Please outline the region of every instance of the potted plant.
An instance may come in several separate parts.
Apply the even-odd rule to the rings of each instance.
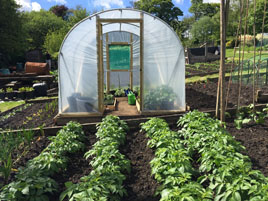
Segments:
[[[14,90],[12,89],[14,88],[8,87],[6,90],[6,97],[9,99],[13,99],[13,98],[15,94]]]
[[[26,91],[25,87],[22,87],[18,89],[17,97],[20,99],[25,99],[25,91]]]
[[[149,90],[145,95],[144,101],[144,105],[145,109],[152,110],[170,110],[174,109],[174,101],[176,98],[176,94],[174,93],[172,88],[166,85],[162,85],[154,89]]]
[[[140,95],[140,87],[137,86],[135,87],[134,88],[133,94],[134,93],[136,97],[139,97]]]
[[[34,88],[32,87],[25,87],[25,96],[27,99],[31,99],[34,98]]]
[[[4,100],[5,96],[5,92],[4,89],[1,88],[0,91],[0,99],[3,100]]]
[[[104,97],[104,104],[107,105],[113,105],[114,101],[114,96],[111,94],[105,94]]]
[[[125,96],[125,92],[124,89],[120,88],[116,89],[114,96],[115,95],[117,97],[121,97]]]

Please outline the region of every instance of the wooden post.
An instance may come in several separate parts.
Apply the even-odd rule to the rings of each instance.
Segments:
[[[250,65],[250,61],[248,61],[248,82],[246,83],[249,83],[249,71]]]
[[[240,106],[240,101],[241,93],[242,85],[243,71],[244,59],[245,43],[246,39],[247,27],[248,14],[249,4],[249,0],[247,0],[246,16],[245,17],[244,33],[243,46],[242,56],[242,60],[240,72],[240,81],[239,85],[238,98],[238,110]]]
[[[221,70],[219,70],[219,75],[217,89],[216,105],[216,109],[215,114],[216,118],[219,118],[219,110],[220,96],[220,89],[221,83],[220,85],[221,81]]]
[[[100,87],[101,91],[100,95],[101,111],[102,113],[104,110],[104,102],[103,104],[104,98],[104,77],[103,60],[103,41],[102,37],[103,37],[102,29],[102,25],[103,24],[99,23],[100,37],[100,47],[99,45],[100,51],[100,78],[101,76],[100,82],[101,80]]]
[[[255,41],[256,33],[255,25],[256,21],[256,0],[254,0],[254,20],[253,27],[254,43],[254,52],[253,67],[253,111],[255,111],[255,67],[256,61],[255,63],[256,49],[256,39]]]
[[[220,65],[220,85],[221,83],[220,90],[220,119],[223,123],[225,120],[225,106],[224,102],[225,98],[225,52],[226,30],[226,18],[225,11],[226,13],[225,4],[225,0],[221,0],[220,11],[220,27],[221,35],[220,33],[221,41],[221,46]]]
[[[205,42],[205,62],[207,62],[207,52],[208,54],[207,42]]]
[[[97,42],[96,40],[97,52],[97,72],[98,88],[98,108],[99,112],[103,111],[101,109],[101,83],[100,66],[100,47],[99,49],[100,45],[100,35],[99,16],[96,16],[96,34]]]
[[[268,70],[267,72],[268,65],[268,61],[267,59],[266,68],[266,74],[265,85],[267,85],[267,78]]]
[[[110,91],[110,72],[109,57],[109,40],[108,33],[106,33],[106,71],[107,69],[106,76],[106,93],[108,94]]]
[[[131,53],[130,58],[130,88],[133,92],[133,35],[131,32],[130,37],[130,55]]]
[[[140,24],[140,108],[142,112],[144,107],[143,102],[143,97],[144,99],[143,95],[145,94],[143,94],[144,86],[144,78],[143,71],[144,73],[143,65],[143,61],[144,57],[143,52],[144,54],[143,48],[144,26],[143,14],[141,11],[140,16],[141,19]]]
[[[103,49],[103,43],[101,38],[102,36],[102,25],[100,22],[99,16],[96,17],[96,21],[97,39],[97,58],[98,74],[97,72],[98,80],[98,108],[101,113],[105,110],[102,109],[104,108],[103,101],[103,84],[104,86],[103,79],[103,56],[102,51],[103,53],[102,47]]]

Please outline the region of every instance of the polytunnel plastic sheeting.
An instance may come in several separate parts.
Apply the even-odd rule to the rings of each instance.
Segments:
[[[121,18],[140,18],[141,11],[124,9],[105,11],[87,18],[77,24],[67,35],[60,50],[59,57],[59,88],[60,92],[59,103],[59,112],[98,112],[98,84],[97,80],[98,74],[97,60],[96,31],[96,15],[100,18],[120,19]],[[144,69],[143,77],[144,83],[144,110],[185,110],[185,77],[184,50],[176,34],[167,24],[150,14],[144,13],[144,32],[143,45],[144,57],[143,55]],[[135,24],[115,23],[103,25],[103,33],[117,32],[119,31],[132,33],[139,38],[140,32],[140,28]],[[139,55],[133,57],[134,61],[133,71],[136,72],[136,77],[139,78],[139,57],[140,52],[139,47],[139,39],[133,49]],[[155,102],[161,102],[161,105],[154,105]],[[105,50],[103,55],[105,59]],[[134,83],[135,81],[135,72],[134,74]],[[163,105],[169,105],[164,108]],[[102,37],[103,41],[106,38]],[[160,97],[167,97],[165,99]]]
[[[98,112],[98,95],[97,72],[97,57],[96,50],[97,52],[96,43],[96,17],[92,17],[83,21],[70,32],[67,37],[64,41],[60,51],[59,58],[59,71],[60,91],[59,108],[59,112]]]
[[[184,50],[175,33],[168,28],[166,24],[159,20],[148,15],[144,15],[144,92],[144,110],[185,110],[185,65]]]

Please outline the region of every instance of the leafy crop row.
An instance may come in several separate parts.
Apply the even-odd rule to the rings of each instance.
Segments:
[[[43,201],[49,200],[48,194],[57,191],[57,185],[56,181],[51,178],[54,174],[66,168],[69,159],[67,155],[69,153],[73,153],[83,149],[84,145],[84,134],[80,125],[74,122],[70,122],[58,132],[57,136],[50,137],[51,142],[48,147],[44,149],[40,155],[33,159],[29,161],[24,168],[19,168],[15,181],[3,187],[0,194],[0,200],[18,200]]]
[[[24,154],[27,152],[34,135],[34,131],[27,131],[23,130],[22,132],[14,132],[16,133],[10,132],[4,133],[0,133],[0,148],[1,146],[0,153],[0,177],[4,178],[4,185],[8,180],[12,170],[13,163],[18,159]],[[21,150],[23,154],[18,154],[19,150]],[[3,184],[1,183],[0,183],[0,188]],[[18,152],[15,155],[14,152]]]
[[[62,193],[60,200],[63,200],[67,195],[70,201],[80,200],[97,201],[104,201],[108,200],[113,201],[118,201],[127,192],[123,187],[123,182],[125,179],[124,173],[130,172],[130,162],[119,151],[119,146],[125,143],[125,135],[127,128],[128,130],[126,123],[122,121],[117,117],[113,116],[106,116],[103,120],[98,126],[98,130],[96,135],[99,140],[94,144],[92,150],[88,151],[85,155],[86,158],[95,157],[91,160],[90,164],[93,168],[90,174],[81,178],[81,182],[77,184],[73,184],[70,182],[65,183],[67,190]]]
[[[223,201],[228,200],[233,201],[248,200],[253,201],[268,200],[268,190],[267,179],[258,170],[252,170],[250,158],[240,153],[245,148],[238,143],[222,126],[221,122],[208,117],[208,114],[202,113],[197,111],[193,111],[185,115],[178,122],[178,126],[182,128],[178,133],[187,150],[188,153],[198,152],[200,156],[198,160],[200,164],[199,169],[201,176],[196,180],[203,185],[207,185],[207,189],[213,191],[213,200],[218,201]]]
[[[177,132],[170,131],[168,124],[164,120],[157,118],[152,118],[152,119],[141,125],[141,127],[146,133],[146,134],[150,139],[148,142],[149,147],[156,149],[155,158],[151,161],[152,173],[157,181],[162,184],[161,188],[159,189],[161,192],[161,197],[160,201],[184,200],[193,201],[202,201],[209,200],[212,196],[212,191],[203,188],[201,184],[193,181],[193,179],[197,172],[194,169],[191,164],[191,159],[190,155],[189,150],[185,149],[180,140],[179,135]]]

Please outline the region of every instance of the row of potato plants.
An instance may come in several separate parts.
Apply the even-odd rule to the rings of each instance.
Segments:
[[[84,148],[84,134],[81,125],[73,122],[70,122],[65,126],[58,132],[56,136],[50,137],[51,142],[40,154],[40,155],[28,161],[25,167],[19,168],[14,181],[7,185],[2,188],[0,194],[0,200],[25,201],[23,200],[38,201],[45,201],[49,200],[49,194],[52,194],[57,191],[58,186],[56,181],[51,177],[61,171],[65,170],[70,160],[68,154],[76,152]]]
[[[212,191],[214,196],[210,199],[217,201],[223,201],[227,200],[234,201],[248,201],[246,200],[255,201],[268,200],[268,186],[267,184],[268,180],[259,170],[252,170],[251,163],[249,157],[242,154],[240,152],[246,149],[230,135],[226,130],[222,122],[209,117],[209,114],[196,111],[194,111],[185,115],[178,120],[178,125],[181,129],[178,133],[188,153],[192,154],[197,151],[199,155],[198,164],[199,162],[199,171],[201,175],[197,180],[197,182],[207,187],[208,191]]]
[[[147,137],[149,137],[148,146],[153,149],[155,149],[155,158],[150,162],[152,170],[152,173],[157,181],[162,184],[157,193],[161,193],[161,197],[160,201],[185,200],[192,201],[204,201],[209,200],[212,196],[212,191],[203,187],[200,183],[194,181],[194,177],[197,175],[197,171],[193,168],[191,164],[192,160],[190,156],[189,150],[185,149],[182,143],[178,133],[170,130],[167,123],[162,119],[157,118],[153,118],[145,123],[141,124],[141,128],[146,132]]]
[[[90,174],[81,178],[79,183],[75,184],[71,182],[66,182],[65,184],[67,188],[66,191],[61,194],[60,200],[64,200],[68,195],[69,201],[78,201],[82,200],[95,201],[104,201],[108,200],[113,201],[118,201],[127,193],[123,186],[123,182],[126,178],[125,174],[130,173],[130,161],[126,159],[124,155],[119,152],[119,146],[125,143],[125,138],[126,132],[128,128],[125,122],[121,120],[117,117],[109,115],[105,117],[101,123],[97,126],[98,130],[96,134],[98,141],[94,144],[92,149],[85,153],[85,158],[88,159],[88,158],[92,159],[90,163],[93,169]]]

